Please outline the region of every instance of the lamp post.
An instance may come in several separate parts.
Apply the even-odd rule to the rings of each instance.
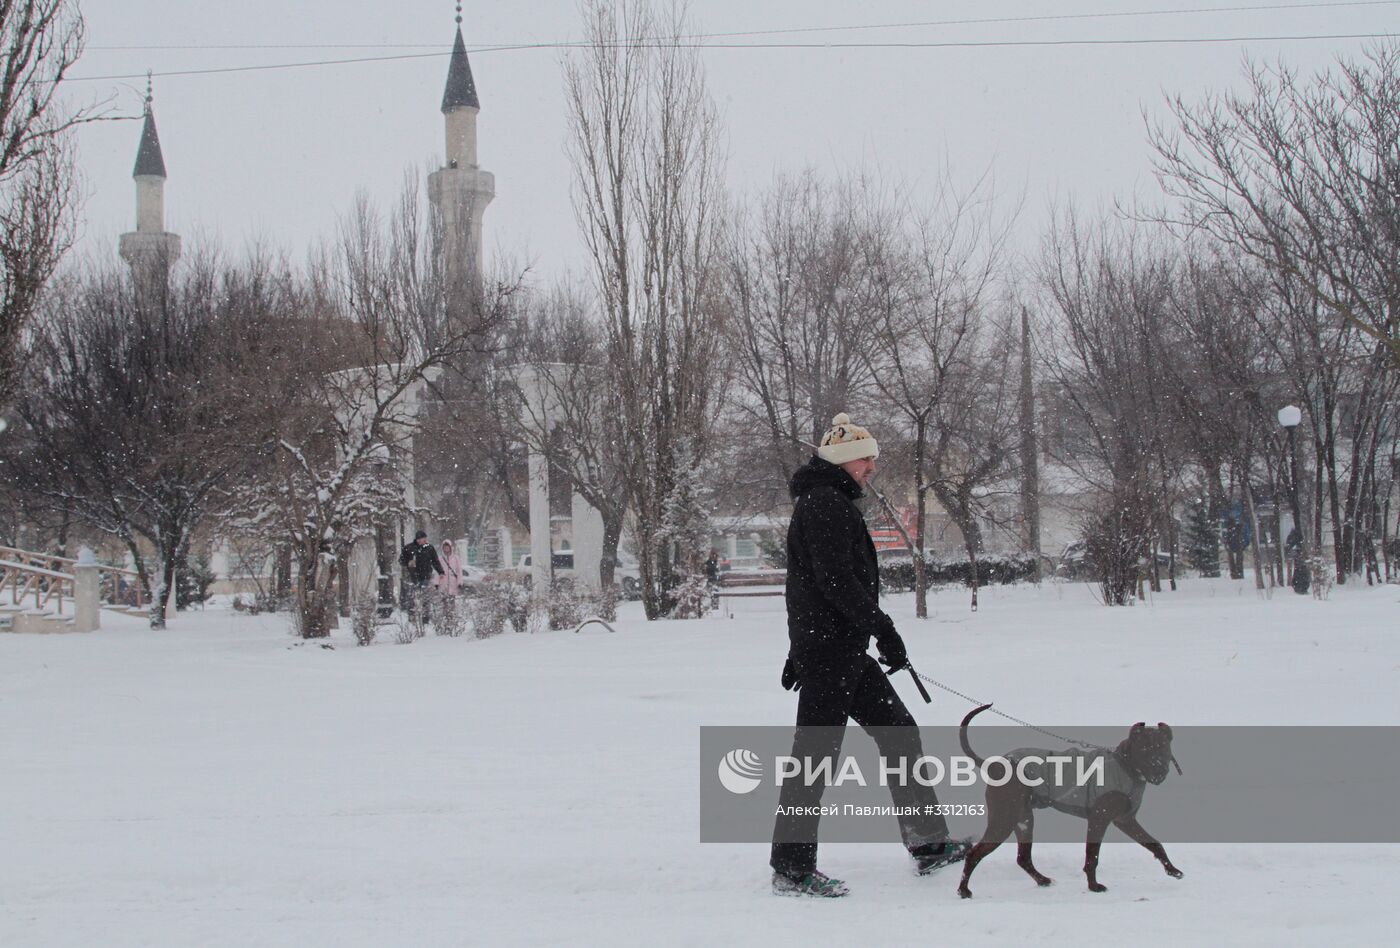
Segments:
[[[1298,464],[1294,431],[1301,420],[1301,411],[1296,405],[1286,405],[1277,412],[1279,425],[1286,430],[1291,461],[1291,504],[1294,523],[1284,546],[1292,551],[1293,570],[1292,587],[1297,594],[1307,594],[1310,587],[1310,575],[1307,558],[1307,547],[1300,507],[1298,481]]]

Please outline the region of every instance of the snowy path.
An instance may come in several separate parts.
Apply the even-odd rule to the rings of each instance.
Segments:
[[[697,844],[697,727],[703,724],[787,724],[794,700],[776,684],[786,647],[779,599],[737,603],[739,619],[647,624],[628,611],[618,633],[552,634],[353,647],[346,632],[330,651],[287,638],[281,620],[216,611],[180,617],[169,632],[151,633],[134,620],[104,615],[105,630],[89,636],[0,636],[0,945],[413,945],[599,943],[1005,944],[1121,941],[1138,943],[1337,944],[1387,940],[1399,918],[1400,846],[1288,847],[1173,846],[1186,879],[1173,882],[1141,851],[1110,846],[1102,870],[1108,894],[1084,891],[1078,846],[1038,846],[1038,864],[1061,884],[1037,891],[1003,851],[978,870],[975,900],[959,902],[953,874],[917,880],[897,846],[827,846],[822,867],[852,884],[851,898],[821,905],[768,895],[765,847]],[[917,625],[908,596],[893,603],[915,662],[926,672],[1041,722],[1167,720],[1174,724],[1400,724],[1400,588],[1338,590],[1326,604],[1282,594],[1261,602],[1246,584],[1197,581],[1146,606],[1111,611],[1095,605],[1084,585],[985,591],[982,612],[971,616],[961,591],[938,594],[930,622]],[[967,706],[940,693],[927,709],[904,678],[898,685],[923,724],[954,724]]]

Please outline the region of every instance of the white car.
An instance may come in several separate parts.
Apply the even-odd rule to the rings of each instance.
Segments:
[[[525,553],[519,559],[514,569],[506,570],[497,574],[497,578],[504,578],[510,581],[522,583],[528,587],[532,584],[533,566],[533,558],[531,553]],[[574,564],[572,550],[552,553],[553,576],[558,579],[571,579],[574,572]]]
[[[574,569],[574,555],[572,551],[553,552],[551,556],[554,576],[571,575]],[[521,555],[516,568],[517,572],[527,575],[531,574],[533,563],[531,552]]]
[[[483,569],[475,565],[463,564],[462,569],[461,586],[465,589],[475,589],[488,579],[490,575],[489,571]]]
[[[614,582],[620,589],[623,598],[630,601],[640,599],[641,589],[639,566],[636,560],[629,557],[619,556],[614,565]],[[555,577],[572,577],[574,570],[574,552],[566,550],[553,553],[553,572]],[[533,561],[532,554],[526,553],[521,556],[514,571],[515,576],[526,583],[530,580]]]

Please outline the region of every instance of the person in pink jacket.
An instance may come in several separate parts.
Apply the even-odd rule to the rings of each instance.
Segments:
[[[455,550],[453,543],[449,540],[443,540],[441,547],[441,563],[443,570],[441,574],[435,577],[433,581],[441,595],[450,599],[458,596],[463,578],[463,569],[461,561]]]

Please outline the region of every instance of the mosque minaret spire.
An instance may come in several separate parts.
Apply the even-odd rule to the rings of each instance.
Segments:
[[[136,231],[120,235],[119,254],[134,271],[167,270],[181,254],[181,241],[179,236],[165,230],[164,209],[164,189],[167,177],[165,164],[154,117],[151,76],[148,72],[142,131],[133,172],[136,189]]]
[[[446,84],[441,103],[445,130],[445,165],[430,175],[428,193],[441,225],[444,272],[448,281],[449,318],[468,304],[480,286],[483,263],[482,222],[484,211],[495,195],[494,176],[479,167],[477,127],[480,104],[462,33],[462,8],[460,2],[456,6],[456,28]]]

